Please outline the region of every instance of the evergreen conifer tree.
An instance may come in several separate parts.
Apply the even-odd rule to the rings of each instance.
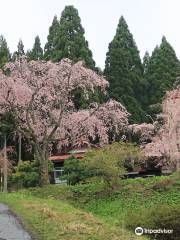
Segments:
[[[124,18],[125,17],[121,17],[117,28],[115,37],[109,45],[109,49],[106,56],[105,68],[104,73],[110,83],[109,93],[111,97],[123,103],[126,107],[128,111],[132,114],[131,119],[132,122],[139,122],[145,120],[145,114],[142,109],[144,102],[144,90],[146,87],[146,83],[143,77],[143,68],[137,47],[132,35],[129,30],[126,22]]]
[[[6,62],[7,63],[10,59],[10,54],[9,49],[7,45],[6,39],[1,35],[0,38],[0,68],[2,68]]]
[[[148,71],[149,66],[150,58],[149,52],[146,51],[144,56],[143,59],[143,68],[144,74],[145,76]]]
[[[25,55],[24,46],[24,45],[21,39],[20,39],[18,43],[17,50],[18,48],[17,52],[18,56],[22,56]]]
[[[25,55],[24,46],[24,45],[21,39],[20,39],[17,46],[17,51],[14,52],[12,56],[12,61],[13,61],[17,60],[15,59],[21,56]]]
[[[175,82],[177,78],[180,74],[180,63],[176,56],[176,54],[174,50],[170,44],[168,42],[164,36],[160,45],[160,46],[155,48],[149,61],[149,62],[146,74],[146,78],[148,82],[148,104],[151,105],[159,103],[163,102],[162,101],[162,99],[166,92],[168,90],[172,89]]]
[[[88,43],[85,39],[84,34],[85,33],[83,28],[81,24],[81,20],[78,14],[78,10],[76,9],[72,6],[66,6],[62,13],[59,24],[58,33],[59,34],[50,34],[54,36],[55,37],[51,39],[49,34],[50,39],[46,45],[46,49],[47,48],[49,41],[53,43],[53,52],[50,58],[52,60],[56,62],[60,61],[63,58],[68,58],[75,62],[79,61],[80,60],[84,60],[86,66],[92,69],[96,68],[95,67],[95,63],[92,57],[92,53],[89,48]],[[57,25],[56,21],[58,20],[55,21],[56,25]]]
[[[55,55],[56,55],[55,50],[55,39],[57,38],[59,29],[59,22],[56,15],[55,17],[54,15],[54,18],[52,24],[49,29],[49,34],[47,38],[48,41],[47,42],[45,45],[44,50],[44,59],[47,60],[54,59]]]
[[[39,36],[37,36],[36,35],[35,40],[33,47],[31,51],[27,53],[28,60],[42,60],[43,56],[43,49],[41,48],[41,44]]]

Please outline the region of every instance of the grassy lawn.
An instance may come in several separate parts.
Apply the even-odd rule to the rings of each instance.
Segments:
[[[22,190],[17,193],[1,194],[0,201],[8,204],[12,210],[24,220],[26,226],[34,232],[39,238],[44,240],[57,239],[81,240],[82,239],[96,240],[111,239],[123,240],[148,239],[135,236],[134,231],[135,226],[145,224],[150,227],[154,220],[150,220],[157,211],[160,215],[167,210],[167,215],[170,208],[171,211],[176,210],[175,214],[180,213],[180,178],[178,174],[167,177],[156,177],[145,179],[121,180],[114,189],[107,189],[103,183],[96,183],[72,186],[58,186],[53,185],[43,188],[33,188]]]
[[[12,193],[8,194],[0,194],[0,201],[8,204],[11,209],[22,219],[25,225],[29,231],[34,233],[34,238],[44,240],[82,240],[105,240],[109,239],[116,240],[127,240],[146,239],[144,238],[137,238],[134,234],[129,232],[123,228],[119,227],[106,223],[102,220],[94,216],[90,213],[80,210],[62,200],[46,199],[36,197],[27,195],[23,193]]]

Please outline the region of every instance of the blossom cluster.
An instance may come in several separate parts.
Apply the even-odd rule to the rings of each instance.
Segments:
[[[80,89],[88,99],[88,92],[94,92],[98,87],[102,93],[106,94],[106,90],[108,83],[103,77],[98,75],[93,71],[85,67],[82,61],[74,63],[68,59],[64,59],[57,63],[41,61],[35,61],[27,62],[26,57],[21,57],[14,62],[6,64],[5,73],[0,72],[0,112],[11,111],[18,125],[18,129],[26,138],[31,140],[34,144],[58,140],[59,146],[81,144],[85,142],[97,142],[100,144],[104,144],[108,142],[108,133],[113,131],[113,134],[117,134],[121,130],[123,126],[128,124],[128,113],[123,105],[115,101],[111,100],[102,105],[94,104],[95,108],[83,109],[77,111],[73,103],[73,90]]]

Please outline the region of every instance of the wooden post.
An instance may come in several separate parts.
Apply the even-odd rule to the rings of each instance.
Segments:
[[[19,139],[18,143],[19,141],[19,146],[18,159],[18,163],[19,165],[21,161],[22,149],[22,141],[21,134],[19,134]]]
[[[7,192],[7,144],[6,135],[4,135],[4,186],[3,191],[6,192]]]
[[[0,190],[2,193],[3,189],[3,168],[0,168]]]

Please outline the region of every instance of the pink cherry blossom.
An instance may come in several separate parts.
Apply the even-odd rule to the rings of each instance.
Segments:
[[[0,113],[7,111],[11,111],[18,125],[18,131],[27,138],[35,150],[36,157],[40,163],[41,184],[47,183],[48,175],[47,163],[48,161],[48,147],[52,142],[57,141],[60,149],[63,146],[69,146],[82,145],[85,143],[97,143],[101,145],[108,143],[108,134],[110,130],[114,135],[119,133],[122,129],[122,127],[128,124],[128,113],[124,107],[118,102],[111,100],[104,104],[99,106],[96,103],[96,108],[91,108],[84,110],[77,111],[74,106],[72,92],[77,88],[81,90],[88,99],[88,92],[94,92],[98,87],[105,95],[108,83],[105,79],[91,70],[84,67],[82,61],[74,64],[68,59],[64,59],[58,63],[47,62],[43,61],[35,61],[27,62],[26,57],[22,57],[13,63],[8,63],[5,69],[11,73],[6,75],[0,72]]]
[[[163,110],[164,124],[155,137],[153,138],[152,143],[146,145],[144,151],[147,157],[158,157],[164,159],[164,164],[169,163],[175,166],[178,171],[180,168],[180,89],[177,89],[166,93],[166,95],[163,102]]]

